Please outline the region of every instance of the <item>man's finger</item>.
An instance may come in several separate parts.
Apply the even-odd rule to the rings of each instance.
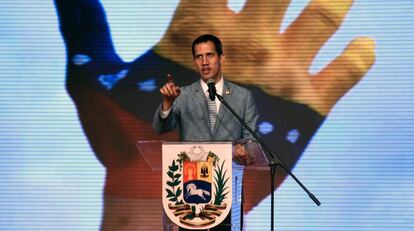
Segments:
[[[362,78],[369,70],[375,62],[375,41],[371,38],[365,37],[361,37],[353,40],[348,46],[343,53],[334,60],[312,80],[318,95],[320,96],[319,100],[324,101],[323,104],[315,102],[312,104],[316,105],[318,111],[324,115],[326,115],[340,98],[350,89],[362,79]]]
[[[162,87],[160,90],[160,91],[163,96],[167,96],[168,98],[168,91],[166,91],[165,87]]]
[[[171,74],[167,74],[167,83],[171,83],[169,82],[173,83],[174,83],[174,82],[173,78]]]
[[[317,53],[324,44],[337,30],[342,23],[352,4],[352,0],[333,1],[331,0],[313,0],[304,10],[296,20],[289,26],[284,35],[286,39],[290,44],[294,44],[297,49],[298,49],[296,53],[301,60],[305,61],[305,65],[310,65],[310,64]]]
[[[282,20],[285,14],[287,8],[291,0],[247,0],[247,1],[241,13],[250,19],[256,26],[258,25],[266,27],[267,29],[271,29],[272,32],[276,32],[279,27]]]
[[[173,96],[174,95],[174,91],[170,84],[166,84],[165,87],[166,91],[168,92],[168,96]]]

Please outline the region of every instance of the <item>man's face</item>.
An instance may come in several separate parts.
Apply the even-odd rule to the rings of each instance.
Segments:
[[[224,59],[223,55],[219,56],[216,50],[213,42],[209,41],[195,45],[194,49],[195,53],[194,59],[193,59],[195,66],[197,70],[200,74],[203,81],[207,81],[209,79],[213,79],[216,81],[220,80],[221,76],[221,65]]]

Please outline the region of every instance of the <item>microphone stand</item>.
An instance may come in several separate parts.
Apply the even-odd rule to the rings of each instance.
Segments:
[[[259,142],[266,152],[264,152],[269,165],[270,173],[271,179],[270,177],[271,209],[271,230],[274,231],[274,202],[275,178],[276,168],[279,166],[294,179],[299,186],[303,189],[314,202],[317,206],[321,206],[321,202],[309,191],[291,171],[286,167],[280,159],[277,154],[270,150],[270,149],[262,140],[246,123],[231,107],[224,99],[224,98],[215,91],[214,90],[214,94],[226,108],[230,110],[230,111],[254,137]],[[244,224],[240,224],[242,228]]]

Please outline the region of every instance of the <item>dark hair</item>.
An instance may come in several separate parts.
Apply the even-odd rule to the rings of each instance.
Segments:
[[[194,58],[195,56],[195,51],[194,49],[197,44],[204,43],[210,41],[215,45],[215,49],[219,56],[223,54],[223,51],[222,44],[219,38],[213,35],[209,34],[203,34],[195,39],[192,44],[192,53]]]

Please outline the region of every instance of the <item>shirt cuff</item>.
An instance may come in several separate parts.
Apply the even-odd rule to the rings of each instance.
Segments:
[[[171,106],[171,108],[165,111],[161,110],[160,113],[161,118],[163,119],[167,118],[172,108]]]

